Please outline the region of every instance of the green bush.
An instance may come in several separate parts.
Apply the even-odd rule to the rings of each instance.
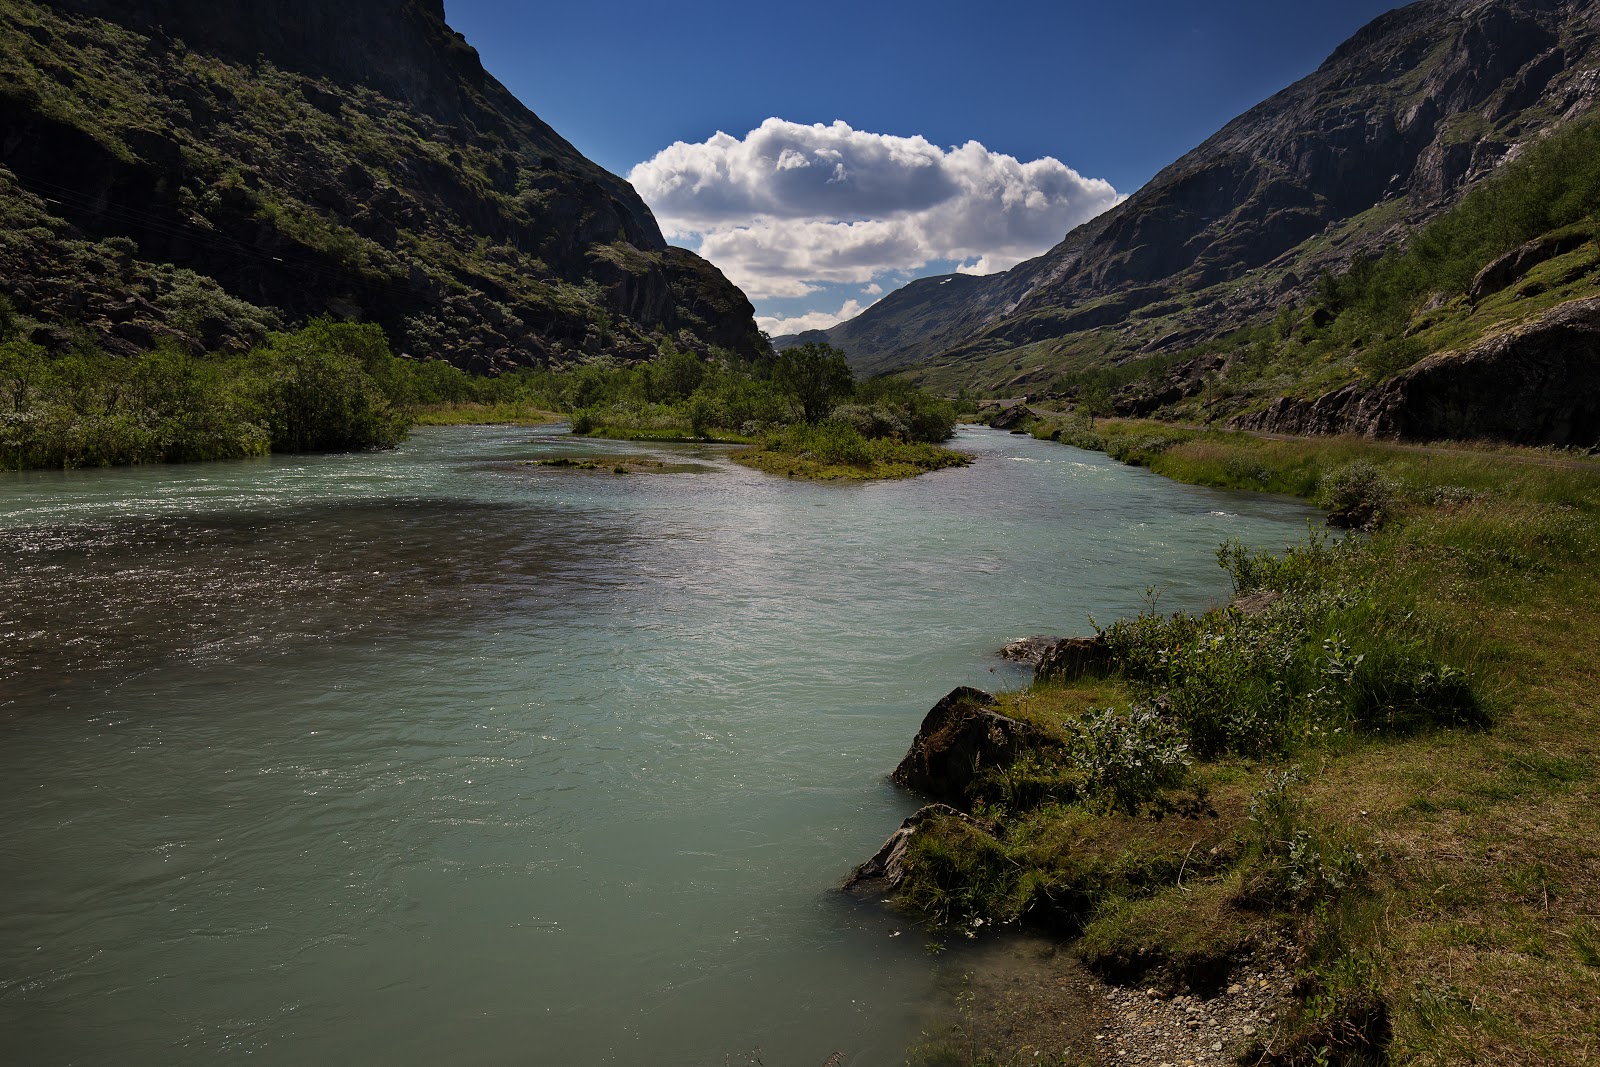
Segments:
[[[1488,716],[1469,675],[1441,660],[1408,614],[1380,604],[1373,588],[1376,576],[1367,545],[1353,540],[1337,543],[1318,535],[1280,556],[1248,551],[1235,542],[1221,548],[1218,559],[1233,572],[1235,590],[1243,594],[1271,590],[1282,594],[1270,607],[1251,615],[1230,609],[1200,615],[1147,613],[1120,621],[1103,632],[1113,660],[1139,699],[1160,708],[1197,756],[1210,757],[1224,753],[1267,754],[1350,735],[1407,732],[1437,727],[1482,725]]]
[[[1069,761],[1083,776],[1087,788],[1106,797],[1112,805],[1132,814],[1164,790],[1181,782],[1190,767],[1182,732],[1156,709],[1136,705],[1123,711],[1109,708],[1094,711],[1073,725]]]
[[[1330,902],[1362,881],[1368,873],[1368,860],[1352,841],[1313,824],[1297,788],[1307,780],[1296,767],[1267,775],[1267,784],[1252,797],[1249,807],[1249,839],[1243,897],[1253,903],[1263,905],[1295,904],[1304,907]]]
[[[0,463],[12,468],[93,466],[245,457],[277,451],[354,449],[391,446],[403,436],[410,419],[385,389],[405,390],[408,370],[391,356],[380,329],[319,321],[295,333],[274,334],[253,353],[235,356],[200,356],[173,344],[132,358],[113,357],[86,344],[56,356],[21,340],[0,344]]]
[[[810,456],[822,463],[852,466],[866,466],[872,462],[873,455],[866,438],[850,424],[832,419],[815,424],[799,423],[787,427],[779,437],[777,445],[778,450],[801,456]]]
[[[321,321],[293,334],[273,334],[264,347],[253,354],[257,377],[253,393],[265,417],[273,450],[290,452],[351,450],[369,447],[390,447],[402,440],[409,426],[409,416],[390,402],[383,386],[398,374],[389,365],[394,361],[380,328]]]
[[[1318,503],[1328,509],[1328,525],[1370,531],[1378,529],[1393,516],[1399,499],[1399,486],[1371,462],[1358,461],[1339,468],[1324,476],[1318,495]]]

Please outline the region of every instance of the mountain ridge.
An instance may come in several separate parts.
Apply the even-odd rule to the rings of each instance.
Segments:
[[[1394,242],[1440,212],[1527,142],[1592,109],[1600,93],[1600,17],[1594,5],[1576,0],[1424,0],[1382,15],[1339,47],[1316,71],[1238,117],[1120,204],[1074,230],[1046,254],[1004,272],[952,289],[939,278],[920,279],[910,297],[888,298],[825,333],[866,373],[908,370],[929,383],[993,392],[1043,388],[1057,372],[1174,350],[1217,337],[1309,292],[1317,276]]]
[[[401,350],[482,371],[572,363],[602,355],[646,359],[667,343],[759,359],[765,352],[748,300],[708,262],[666,243],[650,211],[629,184],[589,161],[484,70],[475,50],[446,25],[440,0],[358,0],[330,7],[305,0],[265,0],[240,10],[199,0],[155,0],[132,8],[105,0],[0,1],[0,188],[10,240],[0,244],[0,290],[37,324],[35,340],[58,350],[82,333],[113,351],[133,352],[169,339],[194,347],[248,348],[266,328],[325,314],[380,322]]]

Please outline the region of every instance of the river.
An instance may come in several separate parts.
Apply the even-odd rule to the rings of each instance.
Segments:
[[[820,1066],[836,1050],[850,1066],[897,1064],[925,1017],[940,960],[904,920],[832,890],[917,803],[885,782],[929,706],[955,685],[1016,686],[1025,676],[993,655],[1005,640],[1034,633],[1077,633],[1141,609],[1152,586],[1163,610],[1202,607],[1227,595],[1213,551],[1227,537],[1278,547],[1303,535],[1309,510],[1291,501],[1189,488],[1094,454],[980,428],[961,432],[974,465],[902,482],[862,485],[792,483],[731,465],[723,448],[576,441],[551,428],[424,429],[394,452],[94,471],[0,474],[0,1028],[0,1059],[15,1064],[309,1062]],[[662,454],[704,470],[622,475],[527,466],[519,459],[599,454]]]

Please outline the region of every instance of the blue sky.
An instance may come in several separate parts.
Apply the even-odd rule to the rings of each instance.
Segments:
[[[487,68],[540,116],[597,163],[634,180],[675,243],[699,249],[749,292],[765,325],[775,330],[826,324],[914,277],[960,269],[983,273],[1045,251],[1071,227],[1132,191],[1237,114],[1310,72],[1353,31],[1397,4],[1389,0],[1153,0],[887,4],[615,3],[531,4],[514,0],[446,0],[447,18],[479,51]]]

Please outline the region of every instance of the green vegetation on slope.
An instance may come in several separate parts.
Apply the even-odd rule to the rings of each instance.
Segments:
[[[1238,594],[1280,594],[1195,616],[1149,613],[1106,629],[1110,669],[1069,684],[1045,681],[1003,699],[1004,712],[1037,726],[1044,739],[1025,758],[978,779],[971,794],[973,819],[928,822],[913,846],[903,900],[945,923],[1016,919],[1079,935],[1076,952],[1109,981],[1203,992],[1219,988],[1251,952],[1286,961],[1297,971],[1294,1009],[1262,1038],[1249,1063],[1582,1064],[1600,1054],[1600,960],[1594,916],[1600,903],[1600,790],[1595,648],[1600,642],[1600,467],[1529,450],[1426,449],[1349,440],[1276,441],[1131,423],[1101,425],[1099,442],[1115,453],[1191,483],[1290,490],[1338,504],[1369,503],[1375,531],[1336,544],[1318,535],[1276,558],[1229,544],[1219,553]]]
[[[1523,322],[1564,302],[1600,293],[1600,247],[1594,240],[1600,224],[1600,121],[1579,121],[1533,146],[1445,213],[1382,258],[1359,258],[1346,270],[1320,277],[1315,296],[1303,307],[1283,307],[1273,319],[1187,349],[1105,365],[1091,360],[1052,379],[1051,393],[1080,399],[1101,390],[1115,395],[1121,409],[1196,421],[1258,409],[1277,396],[1313,397],[1351,383],[1373,383],[1389,378],[1433,353],[1460,350],[1508,326]]]
[[[14,141],[0,170],[0,290],[40,323],[46,348],[65,347],[54,331],[69,321],[118,355],[152,347],[162,338],[215,350],[246,351],[273,330],[331,311],[383,324],[398,351],[483,368],[571,363],[601,351],[645,358],[663,339],[755,355],[763,349],[747,300],[711,267],[685,251],[664,248],[653,221],[630,187],[585,159],[482,72],[470,47],[415,4],[334,5],[317,35],[279,34],[293,19],[264,1],[234,20],[193,19],[181,3],[160,15],[136,5],[0,0],[0,130]],[[262,51],[238,45],[248,33],[259,33]]]

